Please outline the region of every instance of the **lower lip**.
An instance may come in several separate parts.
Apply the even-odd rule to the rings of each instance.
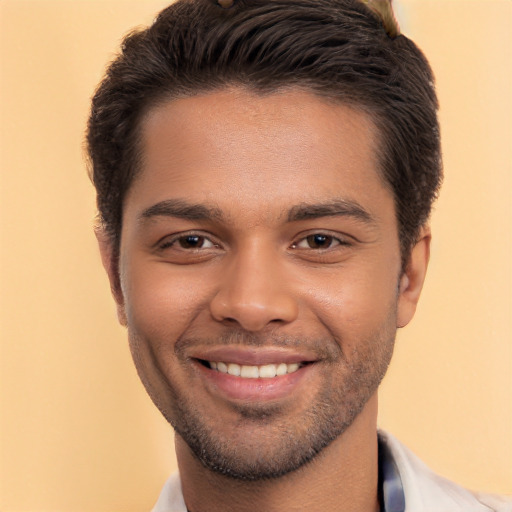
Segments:
[[[292,393],[300,384],[303,379],[313,370],[314,364],[309,364],[302,367],[292,373],[271,378],[243,378],[220,372],[214,369],[208,368],[197,362],[198,369],[205,380],[225,397],[231,400],[256,401],[260,402],[280,399],[285,397]]]

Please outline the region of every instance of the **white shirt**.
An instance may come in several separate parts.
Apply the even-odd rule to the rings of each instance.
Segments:
[[[403,488],[405,500],[405,512],[512,512],[512,497],[501,496],[471,492],[456,484],[434,473],[418,458],[395,438],[386,432],[379,431],[379,438],[389,449],[398,470]],[[152,512],[187,512],[181,489],[179,476],[176,472],[167,480]],[[385,512],[396,512],[391,509]],[[193,512],[209,512],[206,510]]]

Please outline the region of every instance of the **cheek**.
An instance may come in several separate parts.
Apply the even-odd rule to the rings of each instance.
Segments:
[[[171,344],[188,328],[200,311],[204,309],[204,304],[208,302],[208,289],[200,275],[182,269],[178,272],[168,265],[160,263],[140,264],[136,260],[128,263],[122,276],[122,283],[128,327],[143,339],[150,340],[155,349],[162,344],[167,347]]]
[[[397,301],[398,272],[389,272],[390,266],[381,265],[376,267],[348,268],[333,271],[326,279],[311,281],[317,283],[316,287],[311,287],[307,293],[307,299],[308,306],[320,320],[326,326],[338,337],[348,342],[351,336],[358,337],[369,335],[380,328],[390,320],[390,314],[395,314]]]

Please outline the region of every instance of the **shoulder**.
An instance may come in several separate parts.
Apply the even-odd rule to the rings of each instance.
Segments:
[[[380,440],[385,443],[392,455],[401,478],[405,494],[406,512],[512,512],[512,497],[499,496],[489,494],[472,492],[432,472],[421,460],[389,433],[379,431]]]
[[[405,512],[512,512],[512,497],[472,492],[432,472],[421,460],[389,433],[379,431],[379,438],[387,447],[397,467],[403,486],[405,498]],[[176,472],[166,482],[154,507],[151,512],[187,512],[182,493],[179,476]]]
[[[187,512],[182,492],[180,479],[178,473],[174,473],[169,478],[164,485],[164,486],[156,503],[151,512]]]

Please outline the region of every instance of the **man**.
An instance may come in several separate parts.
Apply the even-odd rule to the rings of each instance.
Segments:
[[[511,501],[487,495],[475,495],[434,475],[390,435],[377,431],[377,391],[391,358],[396,330],[412,320],[426,273],[430,246],[429,213],[442,179],[436,100],[430,67],[416,45],[399,33],[386,2],[367,4],[358,0],[181,0],[163,11],[149,29],[129,35],[94,97],[87,137],[101,221],[97,231],[103,262],[109,276],[120,322],[127,326],[133,359],[148,393],[175,430],[179,473],[168,481],[154,510],[175,512],[258,511],[467,511],[512,510]]]

